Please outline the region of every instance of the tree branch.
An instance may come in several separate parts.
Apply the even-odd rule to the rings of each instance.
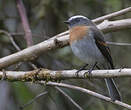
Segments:
[[[56,86],[55,88],[61,93],[74,105],[80,110],[83,110],[73,99],[60,88]]]
[[[100,17],[93,20],[94,23],[98,23],[108,19],[110,19],[114,17],[119,16],[125,14],[129,12],[131,12],[131,7],[130,7],[123,9],[119,11],[113,13]]]
[[[33,44],[32,36],[31,29],[30,29],[27,17],[25,8],[23,3],[22,0],[16,0],[17,5],[18,9],[22,22],[23,27],[25,32],[25,39],[27,43],[27,46],[32,46]]]
[[[106,20],[100,24],[99,23],[98,28],[104,32],[104,33],[117,31],[123,29],[131,28],[131,19],[124,19],[124,20],[110,21]]]
[[[68,31],[65,32],[60,34],[59,34],[49,39],[38,44],[31,47],[25,49],[21,51],[11,55],[5,57],[0,59],[0,69],[7,67],[15,63],[22,61],[27,61],[32,60],[39,56],[42,52],[42,54],[47,51],[54,49],[63,47],[67,45],[68,45],[69,35],[68,36]],[[121,29],[130,28],[131,24],[131,19],[127,19],[125,20],[121,20],[113,21],[109,22],[109,21],[103,24],[103,23],[99,25],[98,24],[98,28],[102,31],[107,32],[120,30]],[[127,22],[128,20],[128,24]]]
[[[125,108],[130,109],[131,109],[131,105],[129,105],[120,101],[116,100],[117,101],[112,101],[111,98],[105,96],[100,94],[87,89],[72,85],[62,83],[50,82],[40,81],[37,83],[44,85],[42,84],[46,85],[45,84],[48,86],[55,86],[67,88],[77,90],[90,95],[105,101],[112,103],[116,105],[118,105]]]
[[[20,47],[18,46],[14,40],[14,39],[11,34],[6,31],[2,30],[0,30],[0,33],[5,33],[3,34],[7,35],[7,38],[8,36],[12,44],[17,51],[21,51]],[[37,69],[37,68],[33,63],[29,62],[28,63],[33,69]]]
[[[97,93],[86,89],[84,88],[79,87],[67,84],[53,82],[49,82],[52,81],[65,79],[80,78],[88,78],[88,76],[91,77],[103,78],[106,77],[122,77],[131,76],[131,69],[124,69],[106,70],[96,70],[92,71],[92,75],[88,75],[87,70],[81,71],[77,77],[76,72],[78,70],[73,70],[57,71],[53,71],[45,69],[39,69],[37,70],[25,72],[21,71],[20,72],[12,71],[8,71],[0,72],[0,78],[5,80],[14,81],[22,81],[26,82],[31,81],[35,81],[35,82],[44,85],[42,84],[49,86],[57,86],[61,87],[68,88],[81,91],[82,92],[86,93],[90,95],[98,98],[111,103],[121,106],[128,109],[131,109],[131,106],[127,104],[116,100],[117,101],[112,101],[110,98]],[[47,80],[45,81],[37,81],[38,80]],[[86,72],[86,76],[85,74]]]
[[[28,102],[22,106],[20,106],[20,110],[24,110],[23,109],[31,104],[39,98],[42,97],[42,96],[47,94],[49,92],[46,91],[44,92],[43,92],[39,94],[32,99]]]
[[[4,74],[2,70],[0,73],[0,79],[4,78],[2,77],[7,77],[3,79],[5,79],[11,81],[25,81],[23,82],[29,81],[46,80],[51,81],[70,79],[86,79],[90,77],[91,78],[102,78],[109,77],[107,78],[116,77],[131,77],[131,69],[128,69],[124,68],[126,69],[122,69],[106,70],[93,70],[90,76],[88,73],[88,70],[84,70],[79,72],[78,76],[76,75],[76,71],[78,70],[59,70],[57,71],[45,69],[38,69],[31,71],[5,71]]]

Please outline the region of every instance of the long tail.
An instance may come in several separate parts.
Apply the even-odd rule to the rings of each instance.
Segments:
[[[109,78],[105,78],[105,80],[109,93],[110,96],[113,101],[117,100],[121,101],[121,96],[119,91],[113,79]]]

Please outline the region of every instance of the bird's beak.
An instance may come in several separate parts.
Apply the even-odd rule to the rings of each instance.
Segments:
[[[70,24],[69,21],[64,21],[65,24]]]

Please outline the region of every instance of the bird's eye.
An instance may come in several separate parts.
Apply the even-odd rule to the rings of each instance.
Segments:
[[[71,22],[71,24],[75,24],[80,22],[80,19],[76,18],[77,19],[73,19]]]

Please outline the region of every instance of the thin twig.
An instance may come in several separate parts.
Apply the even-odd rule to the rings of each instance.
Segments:
[[[14,39],[9,32],[2,30],[0,30],[0,33],[3,33],[8,36],[11,42],[18,52],[19,51],[21,50],[17,44],[15,43]]]
[[[131,46],[131,43],[124,43],[112,42],[108,42],[107,40],[107,44],[119,46]]]
[[[130,7],[123,9],[119,11],[113,13],[100,17],[97,18],[91,21],[95,22],[93,23],[98,23],[104,21],[104,20],[112,18],[118,16],[125,14],[129,12],[131,12],[131,7]]]
[[[27,46],[32,46],[33,45],[32,34],[31,30],[29,26],[28,19],[27,17],[25,8],[22,0],[16,0],[17,5],[18,9],[22,22],[23,27],[25,32],[25,39],[27,43]]]
[[[46,90],[45,92],[43,92],[34,97],[34,98],[22,106],[20,106],[20,108],[21,110],[33,103],[35,101],[42,96],[48,93]]]
[[[61,93],[70,101],[80,110],[83,110],[72,98],[61,89],[60,88],[56,86],[55,88]]]
[[[130,109],[131,109],[131,105],[129,105],[120,101],[116,100],[117,101],[112,101],[111,98],[105,96],[100,94],[87,89],[72,85],[63,83],[50,82],[46,82],[46,85],[49,86],[55,86],[67,88],[77,90],[90,95],[102,100],[112,103],[116,105],[118,105],[125,108]],[[43,85],[44,84],[45,86],[45,81],[39,81],[38,83]]]

